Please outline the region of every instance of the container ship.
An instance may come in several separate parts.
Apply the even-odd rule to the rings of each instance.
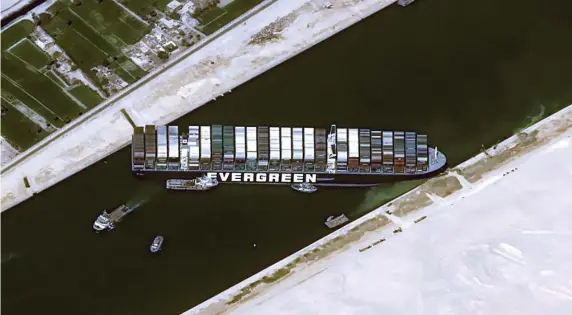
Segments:
[[[199,177],[209,177],[221,183],[264,184],[286,184],[307,183],[316,186],[335,186],[346,187],[374,186],[382,183],[433,176],[443,170],[447,163],[446,156],[435,148],[428,147],[427,136],[413,132],[386,131],[356,128],[340,128],[332,124],[328,132],[326,128],[288,127],[274,127],[260,126],[256,127],[215,125],[209,126],[189,126],[181,133],[178,126],[163,126],[147,125],[134,128],[131,157],[132,172],[137,176],[167,179],[193,179]]]

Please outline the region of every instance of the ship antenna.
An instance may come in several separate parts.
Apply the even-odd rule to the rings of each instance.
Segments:
[[[438,148],[436,145],[435,150],[435,160],[437,160],[438,156]]]

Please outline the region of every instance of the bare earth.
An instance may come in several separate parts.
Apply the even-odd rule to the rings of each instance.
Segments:
[[[77,172],[129,144],[133,129],[119,111],[124,108],[138,125],[168,123],[256,76],[394,2],[396,0],[289,0],[276,2],[187,58],[97,115],[62,137],[55,140],[46,148],[42,149],[2,174],[1,209],[5,210]],[[26,188],[23,181],[24,175],[30,180],[31,188]],[[268,30],[275,30],[279,33],[268,34]],[[331,8],[326,8],[331,3]]]
[[[18,154],[19,152],[14,148],[2,137],[0,137],[1,153],[1,165],[3,166]]]
[[[569,265],[572,258],[572,200],[570,193],[572,182],[572,105],[501,143],[497,147],[475,157],[339,230],[186,312],[185,315],[243,314],[247,315],[280,314],[336,315],[421,314],[568,314],[572,306],[572,270]]]

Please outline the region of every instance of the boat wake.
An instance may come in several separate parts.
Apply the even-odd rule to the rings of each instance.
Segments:
[[[20,256],[20,254],[16,252],[11,252],[6,255],[2,254],[2,256],[1,263],[3,264],[8,262]]]
[[[153,187],[147,187],[128,200],[126,201],[125,205],[129,207],[130,208],[135,209],[141,206],[142,206],[149,201],[160,191],[161,191],[161,188],[156,186],[151,186]]]
[[[381,184],[368,190],[365,194],[364,199],[354,212],[348,214],[353,217],[363,215],[379,207],[405,193],[423,182],[423,180],[411,180],[413,181],[400,182],[388,184]]]
[[[140,200],[131,202],[127,202],[126,205],[127,206],[132,209],[135,209],[145,204],[148,200],[143,199],[145,200]]]

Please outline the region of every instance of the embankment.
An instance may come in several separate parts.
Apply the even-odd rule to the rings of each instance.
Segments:
[[[9,17],[14,14],[18,11],[35,2],[33,1],[35,0],[2,0],[1,3],[1,19],[4,19]]]
[[[148,80],[139,88],[103,107],[94,110],[94,115],[89,115],[75,123],[60,135],[46,139],[47,146],[38,145],[16,158],[17,162],[3,170],[1,204],[2,212],[124,147],[130,143],[132,128],[119,110],[124,109],[137,124],[166,124],[178,118],[316,44],[368,16],[395,2],[395,0],[310,0],[276,1],[221,35],[159,75]],[[23,177],[28,178],[29,188],[24,184]]]
[[[528,311],[552,306],[564,311],[568,294],[558,279],[570,279],[569,269],[566,263],[572,256],[569,245],[572,201],[567,195],[572,179],[572,105],[562,110],[409,192],[184,313],[185,315],[286,313],[291,314],[359,314],[408,313],[421,308],[430,313],[476,314],[479,309],[487,313],[504,314],[515,310]],[[543,291],[551,297],[537,301],[526,297],[522,290],[531,290],[538,295]],[[552,281],[543,274],[555,276]],[[559,244],[550,247],[545,242]],[[455,291],[456,297],[448,298]],[[456,303],[454,299],[467,302]]]

